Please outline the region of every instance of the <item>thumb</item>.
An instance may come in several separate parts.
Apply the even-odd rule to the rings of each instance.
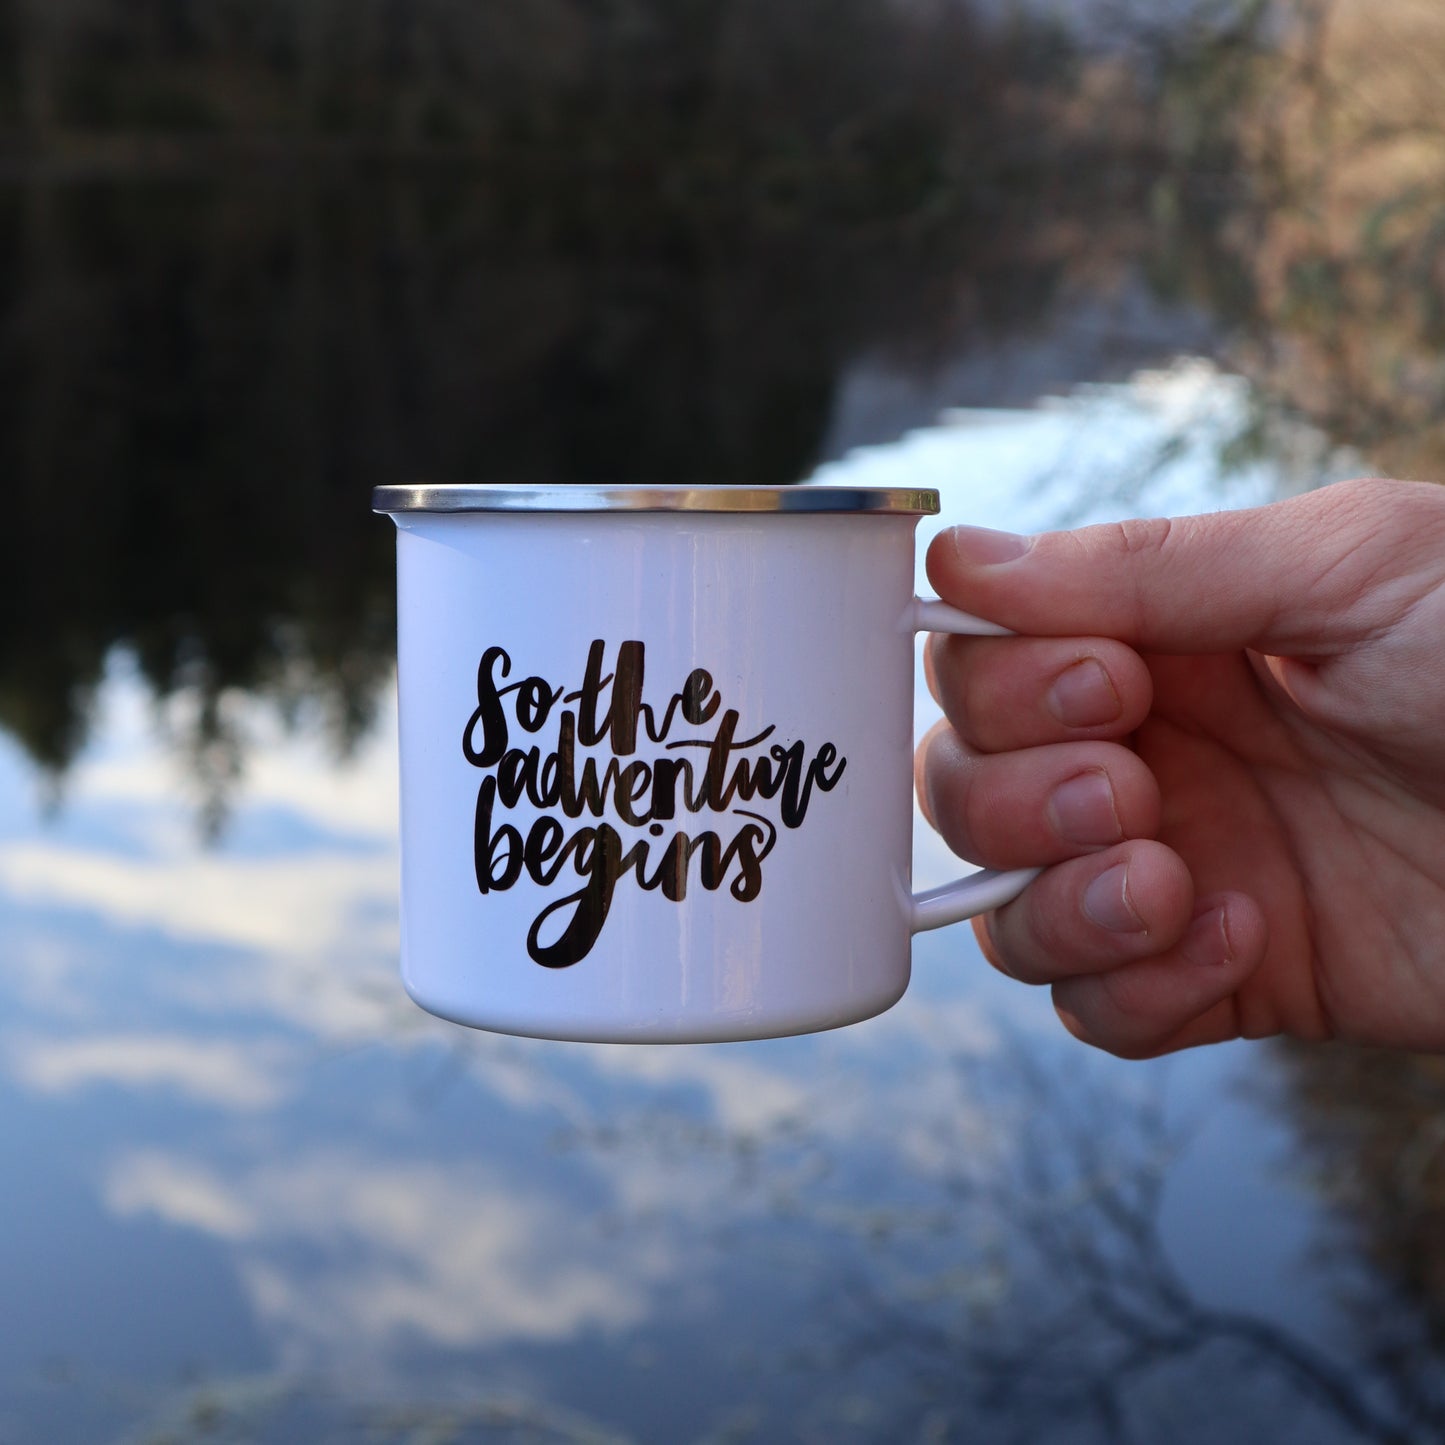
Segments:
[[[1234,651],[1245,647],[1282,656],[1328,656],[1387,630],[1425,593],[1445,582],[1445,488],[1433,484],[1369,480],[1341,483],[1260,508],[1201,516],[1112,523],[1029,538],[969,527],[955,527],[936,536],[928,552],[928,575],[944,601],[1028,635],[1113,637],[1145,651],[1191,653]]]

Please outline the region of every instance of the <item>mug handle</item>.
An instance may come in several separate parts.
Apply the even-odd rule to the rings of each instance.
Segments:
[[[983,870],[912,896],[910,914],[910,932],[915,933],[931,930],[969,918],[1012,901],[1043,869],[1035,867],[1008,871]],[[914,597],[911,610],[911,630],[975,636],[1015,636],[1008,628],[964,612],[940,600]]]

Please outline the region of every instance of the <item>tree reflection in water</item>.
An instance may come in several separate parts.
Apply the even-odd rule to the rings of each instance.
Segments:
[[[245,760],[225,699],[240,688],[315,712],[343,752],[366,726],[391,655],[390,538],[366,510],[371,485],[414,477],[533,481],[795,482],[815,463],[843,368],[860,353],[891,352],[924,369],[958,342],[1028,330],[1071,275],[1106,272],[1147,242],[1148,128],[1126,77],[1107,78],[1105,102],[1085,104],[1077,52],[1049,24],[982,27],[966,6],[880,8],[869,1],[781,11],[738,1],[713,17],[649,0],[632,19],[606,8],[517,4],[507,31],[434,0],[392,15],[357,6],[350,31],[324,0],[266,7],[266,19],[98,3],[6,12],[16,66],[0,70],[0,123],[17,126],[0,216],[0,454],[9,523],[0,535],[0,721],[57,780],[85,741],[92,696],[111,648],[129,649],[159,698],[185,688],[194,704],[183,737],[213,829]],[[439,43],[449,67],[419,60]]]
[[[1177,1264],[1163,1228],[1165,1196],[1197,1120],[1181,1122],[1159,1093],[1157,1075],[1130,1089],[1115,1071],[1041,1061],[1036,1043],[1019,1039],[1004,1055],[960,1062],[957,1118],[989,1117],[991,1145],[966,1124],[936,1142],[952,1162],[904,1201],[879,1177],[861,1197],[827,1144],[790,1119],[763,1138],[733,1135],[663,1115],[570,1141],[605,1151],[639,1150],[679,1165],[695,1150],[729,1160],[737,1192],[763,1191],[777,1212],[856,1237],[854,1261],[820,1300],[818,1334],[799,1348],[794,1366],[829,1382],[827,1398],[808,1407],[817,1427],[852,1384],[872,1392],[881,1412],[868,1428],[834,1437],[868,1439],[1097,1441],[1220,1440],[1415,1442],[1445,1437],[1445,1338],[1440,1329],[1440,1296],[1425,1297],[1419,1282],[1440,1265],[1439,1200],[1411,1193],[1404,1228],[1374,1178],[1339,1191],[1355,1216],[1370,1220],[1364,1245],[1388,1262],[1379,1277],[1358,1271],[1360,1240],[1346,1239],[1314,1260],[1326,1286],[1348,1302],[1360,1339],[1333,1349],[1276,1317],[1208,1302]],[[1405,1149],[1399,1147],[1401,1080],[1429,1075],[1429,1089],[1406,1087],[1415,1124],[1439,1117],[1439,1062],[1373,1055],[1362,1069],[1375,1083],[1359,1094],[1360,1069],[1321,1048],[1305,1061],[1285,1060],[1292,1114],[1329,1179],[1350,1178],[1362,1131],[1372,1140],[1379,1168],[1396,1176],[1412,1161],[1440,1173],[1440,1130],[1426,1125]]]
[[[1270,1439],[1357,1438],[1373,1442],[1421,1440],[1445,1433],[1441,1353],[1420,1335],[1420,1314],[1378,1281],[1366,1285],[1370,1308],[1359,1319],[1368,1344],[1358,1363],[1330,1352],[1276,1321],[1203,1301],[1172,1259],[1160,1229],[1163,1199],[1182,1138],[1167,1126],[1158,1098],[1119,1099],[1117,1092],[1060,1082],[1027,1063],[1018,1064],[1028,1102],[1021,1109],[1019,1147],[1005,1181],[988,1192],[990,1207],[1009,1223],[1026,1303],[975,1309],[953,1327],[921,1332],[911,1313],[895,1311],[891,1328],[874,1326],[874,1340],[902,1340],[942,1399],[965,1378],[1012,1438],[1056,1438],[1064,1422],[1094,1421],[1093,1437],[1101,1440],[1216,1439],[1233,1428],[1258,1439],[1262,1421],[1276,1420]],[[1333,1261],[1341,1282],[1354,1278],[1353,1252],[1343,1250]]]
[[[791,481],[809,471],[828,423],[835,379],[853,354],[896,344],[942,350],[953,330],[1020,326],[1059,281],[1067,259],[1050,246],[1024,244],[1022,211],[993,235],[966,228],[949,248],[914,250],[810,230],[755,238],[720,253],[705,237],[673,233],[664,256],[607,231],[583,240],[514,233],[481,191],[410,185],[291,187],[256,182],[226,186],[31,188],[0,199],[11,234],[24,239],[0,339],[0,449],[7,478],[7,527],[0,534],[0,722],[58,776],[85,741],[92,695],[112,647],[128,648],[159,699],[187,689],[196,699],[184,738],[215,819],[241,762],[227,723],[226,691],[241,688],[318,719],[343,751],[366,727],[393,652],[391,532],[367,511],[370,486],[403,477],[632,482]]]
[[[1141,8],[1115,51],[1070,41],[1043,21],[990,30],[957,5],[881,15],[854,3],[801,75],[792,22],[740,2],[726,26],[659,13],[634,36],[618,19],[534,6],[500,52],[487,25],[457,31],[458,65],[481,65],[494,116],[463,110],[405,170],[389,145],[420,143],[416,117],[460,104],[448,78],[370,18],[360,50],[314,48],[338,16],[308,4],[272,35],[158,10],[125,43],[148,63],[134,74],[106,66],[133,13],[111,3],[16,22],[21,88],[0,106],[25,126],[18,175],[0,194],[0,449],[9,524],[0,534],[0,721],[57,781],[86,738],[91,699],[111,648],[129,649],[160,699],[185,689],[190,711],[181,735],[213,830],[244,765],[245,744],[228,721],[227,690],[256,691],[325,728],[343,754],[367,726],[391,657],[390,541],[365,504],[372,484],[413,477],[601,482],[799,481],[817,463],[847,367],[866,354],[924,374],[960,350],[1036,333],[1058,295],[1097,295],[1143,274],[1161,296],[1205,307],[1225,358],[1378,465],[1445,470],[1433,448],[1442,374],[1438,297],[1443,132],[1412,67],[1445,37],[1431,5],[1295,4],[1243,0],[1186,7],[1193,21],[1153,24]],[[289,106],[336,105],[323,154],[297,111],[293,164],[275,167],[274,114],[205,79],[223,64],[287,75]],[[208,129],[180,126],[173,147],[100,145],[111,132],[152,131],[200,106],[220,106]],[[418,36],[461,23],[446,5],[423,3],[407,21]],[[578,43],[523,57],[549,24]],[[220,176],[213,128],[235,137]],[[1237,464],[1261,436],[1238,438],[1225,464]]]
[[[1377,1313],[1368,1297],[1359,1302],[1359,1313],[1370,1325],[1374,1352],[1382,1365],[1404,1366],[1433,1359],[1445,1348],[1445,1058],[1342,1046],[1322,1047],[1291,1043],[1281,1048],[1277,1104],[1287,1112],[1298,1137],[1301,1170],[1333,1212],[1343,1253],[1366,1256],[1401,1291],[1406,1307]],[[1425,1394],[1439,1419],[1445,1387],[1437,1360],[1435,1378],[1421,1371],[1420,1379],[1438,1388]]]
[[[1357,1318],[1362,1348],[1325,1343],[1275,1316],[1209,1303],[1180,1267],[1162,1224],[1172,1178],[1201,1122],[1162,1099],[1158,1075],[1131,1087],[1122,1076],[1020,1038],[1003,1052],[959,1061],[954,1099],[933,1098],[935,1168],[911,1167],[898,1157],[863,1160],[791,1114],[752,1131],[721,1128],[654,1104],[622,1121],[559,1135],[556,1147],[604,1158],[609,1168],[651,1167],[717,1180],[723,1193],[697,1223],[720,1234],[688,1245],[718,1253],[779,1250],[775,1267],[820,1280],[807,1335],[741,1371],[733,1409],[705,1440],[956,1441],[1200,1442],[1224,1439],[1404,1445],[1445,1436],[1445,1342],[1439,1337],[1439,1302],[1415,1288],[1440,1255],[1436,1229],[1395,1229],[1370,1188],[1344,1192],[1350,1210],[1371,1211],[1367,1244],[1389,1253],[1387,1273],[1361,1276],[1357,1240],[1334,1241],[1316,1267]],[[313,1438],[344,1427],[376,1440],[619,1442],[630,1435],[505,1390],[469,1394],[458,1382],[438,1387],[430,1404],[389,1399],[385,1383],[284,1376],[209,1381],[162,1404],[151,1419],[164,1438]],[[1333,1180],[1360,1148],[1359,1128],[1377,1141],[1381,1167],[1393,1173],[1402,1157],[1388,1123],[1413,1064],[1339,1054],[1358,1063],[1334,1070],[1325,1051],[1281,1062],[1295,1117],[1304,1091],[1303,1136]],[[607,1222],[609,1237],[671,1230],[682,1222],[643,1209]],[[749,1342],[729,1336],[717,1349],[746,1361]],[[1342,1110],[1341,1099],[1363,1083],[1364,1101]],[[782,1228],[771,1245],[762,1242],[767,1218]],[[1350,1136],[1343,1156],[1320,1141]],[[792,1378],[780,1398],[774,1373]],[[759,1321],[759,1347],[772,1335]]]

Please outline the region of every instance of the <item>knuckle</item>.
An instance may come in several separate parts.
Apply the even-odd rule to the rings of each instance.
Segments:
[[[1102,1001],[1116,1024],[1116,1031],[1132,1040],[1142,1035],[1154,1036],[1158,1031],[1157,1023],[1153,1016],[1152,998],[1146,990],[1136,986],[1138,981],[1132,969],[1125,968],[1103,972],[1096,977]]]
[[[1069,1032],[1080,1041],[1122,1060],[1135,1061],[1151,1058],[1158,1053],[1160,1031],[1144,1020],[1120,1014],[1111,995],[1110,973],[1075,978],[1055,984],[1052,992],[1055,1011]]]
[[[940,707],[944,707],[943,681],[940,675],[940,653],[935,637],[930,636],[925,643],[923,651],[923,668],[925,683],[931,697]]]
[[[1075,950],[1077,946],[1057,909],[1049,907],[1047,886],[1036,891],[1036,885],[1017,900],[998,911],[991,929],[992,942],[1002,959],[1000,969],[1020,982],[1033,986],[1049,985],[1056,991],[1078,980]]]
[[[914,755],[914,777],[919,804],[931,826],[942,833],[941,817],[945,822],[951,814],[951,763],[956,751],[949,725],[941,720],[933,726],[919,743]]]
[[[1147,620],[1150,610],[1148,592],[1149,576],[1155,569],[1152,564],[1170,548],[1176,523],[1170,518],[1128,518],[1087,529],[1080,535],[1086,538],[1085,545],[1097,551],[1091,560],[1104,566],[1118,568],[1122,585],[1120,604],[1123,613],[1137,630]]]
[[[925,814],[953,852],[969,860],[977,861],[980,815],[988,813],[986,805],[981,807],[970,764],[967,746],[948,722],[940,722],[930,732],[920,750],[924,752],[920,798]]]
[[[1111,549],[1121,557],[1133,557],[1161,552],[1167,545],[1174,525],[1170,518],[1147,518],[1143,519],[1126,519],[1105,525],[1104,531]]]
[[[1382,552],[1407,550],[1424,536],[1438,548],[1438,536],[1445,523],[1445,489],[1436,484],[1407,482],[1371,477],[1341,483],[1306,496],[1311,514],[1322,521],[1322,530],[1352,552],[1362,543],[1376,542]]]
[[[998,909],[975,917],[972,921],[973,932],[980,951],[987,962],[1001,974],[1017,981],[1026,982],[1018,972],[1009,949],[999,942],[997,924]]]
[[[979,777],[975,771],[973,777],[966,778],[962,798],[962,822],[973,849],[989,853],[1012,851],[1006,846],[1019,828],[1020,811],[1017,801],[1004,790]]]
[[[1393,554],[1397,565],[1413,561],[1418,550],[1433,560],[1438,558],[1441,535],[1445,530],[1445,488],[1433,483],[1402,483],[1379,479],[1366,479],[1352,485],[1341,510],[1356,532],[1383,538],[1382,550]]]
[[[1031,986],[1052,982],[1048,968],[1041,970],[1038,964],[1040,953],[1036,940],[1035,901],[1027,889],[1020,898],[984,916],[983,921],[975,920],[975,932],[985,957],[999,972],[1020,983]]]
[[[1397,513],[1403,508],[1414,510],[1415,503],[1428,503],[1427,498],[1436,488],[1420,488],[1416,485],[1376,476],[1366,476],[1342,483],[1338,489],[1340,501],[1346,505],[1372,512]]]
[[[952,723],[961,730],[966,726],[971,709],[973,668],[966,665],[957,639],[946,638],[935,641],[930,645],[930,658],[936,700]]]

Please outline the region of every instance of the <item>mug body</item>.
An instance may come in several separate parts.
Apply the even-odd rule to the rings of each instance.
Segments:
[[[599,503],[599,510],[547,510],[547,493],[469,488],[444,511],[403,504],[450,490],[384,488],[377,499],[398,525],[398,678],[400,715],[402,971],[407,992],[428,1011],[465,1024],[513,1034],[597,1041],[712,1041],[792,1034],[844,1025],[888,1009],[908,985],[911,818],[913,533],[927,493],[866,510],[716,510]],[[529,506],[487,505],[498,496],[533,498]]]

